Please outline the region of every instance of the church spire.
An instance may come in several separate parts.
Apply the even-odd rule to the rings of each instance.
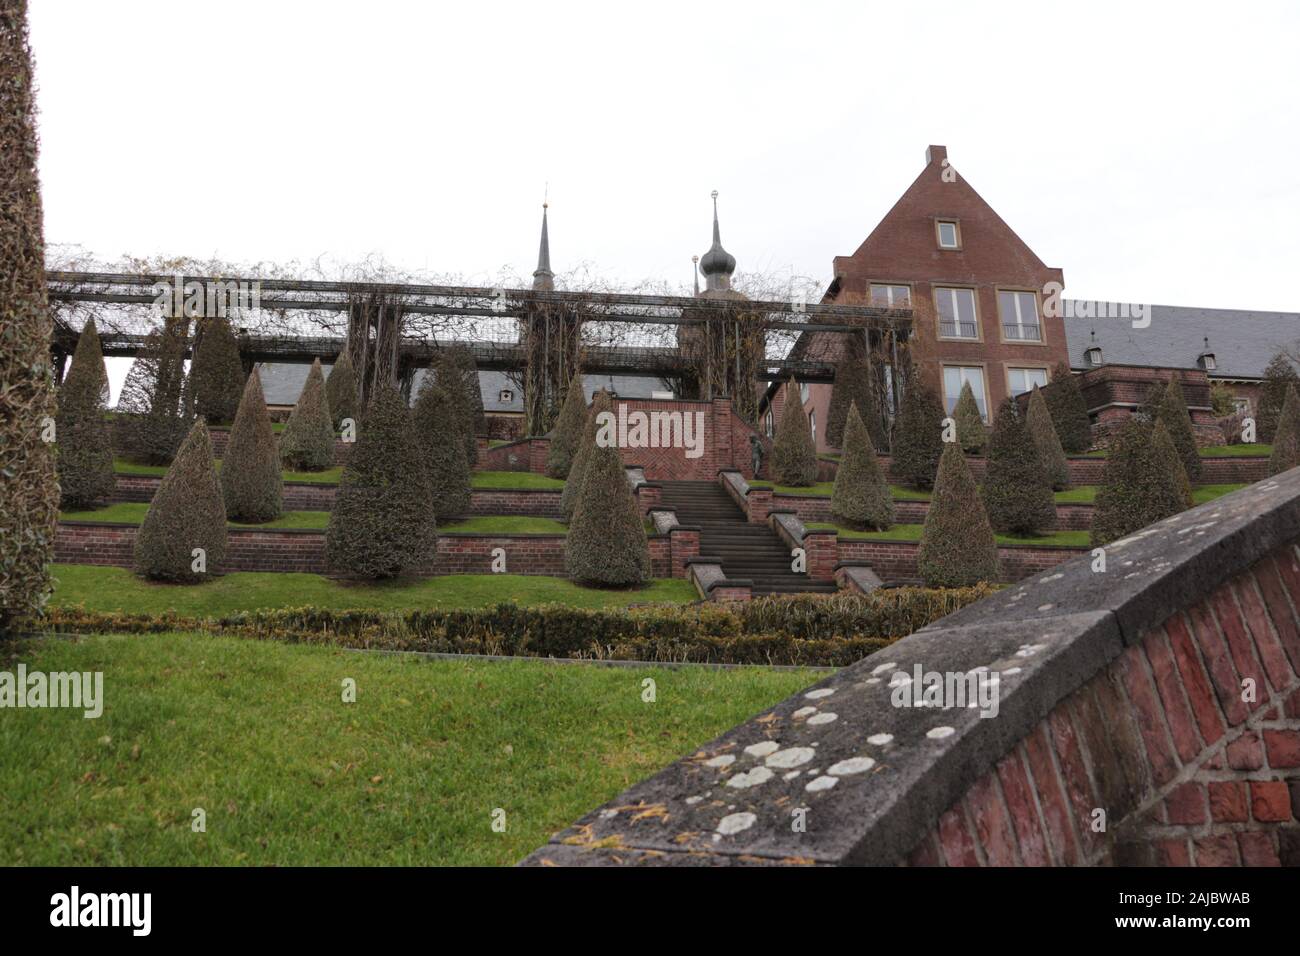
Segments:
[[[550,260],[547,216],[548,202],[543,203],[543,217],[537,270],[533,273],[533,289],[540,291],[554,291],[553,273],[551,269]]]
[[[717,206],[718,191],[714,190],[712,196],[714,208],[713,225],[713,243],[709,250],[702,256],[699,265],[700,271],[706,278],[706,292],[730,290],[730,278],[736,267],[736,259],[725,251],[721,245]]]

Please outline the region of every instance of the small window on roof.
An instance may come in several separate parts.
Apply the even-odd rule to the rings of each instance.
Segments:
[[[1199,358],[1198,362],[1201,367],[1206,370],[1215,370],[1217,366],[1216,356],[1212,353],[1203,353]]]
[[[499,393],[499,402],[503,404],[508,404],[512,402],[514,397],[513,391],[508,389],[502,389]]]
[[[1091,347],[1085,351],[1085,358],[1089,365],[1098,366],[1103,365],[1103,355],[1101,347]]]

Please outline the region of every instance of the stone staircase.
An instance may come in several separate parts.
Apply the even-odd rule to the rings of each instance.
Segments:
[[[767,526],[748,522],[744,513],[719,483],[706,481],[662,481],[660,501],[662,507],[675,509],[679,524],[700,527],[700,555],[720,559],[723,571],[729,579],[746,579],[752,581],[752,595],[804,593],[834,593],[837,589],[833,583],[813,582],[807,575],[793,572],[791,549]]]

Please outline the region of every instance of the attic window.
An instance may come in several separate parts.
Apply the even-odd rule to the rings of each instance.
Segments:
[[[957,220],[938,220],[936,224],[938,246],[943,249],[958,249],[960,245],[960,234]]]
[[[1090,347],[1085,352],[1085,358],[1088,363],[1093,366],[1099,366],[1103,364],[1103,355],[1101,347]]]
[[[514,397],[513,391],[508,389],[501,389],[498,397],[500,404],[509,404],[513,401]]]
[[[1212,353],[1204,353],[1198,357],[1198,363],[1202,369],[1209,371],[1217,368],[1216,356]]]

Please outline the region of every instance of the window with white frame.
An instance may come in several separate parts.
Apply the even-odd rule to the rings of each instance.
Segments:
[[[1032,391],[1035,385],[1041,388],[1047,385],[1047,370],[1042,368],[1008,368],[1008,385],[1012,396]]]
[[[960,237],[958,223],[954,220],[937,220],[937,235],[939,247],[945,249],[957,249],[960,245]]]
[[[512,390],[506,389],[501,389],[498,396],[499,403],[508,405],[513,401],[514,395]]]
[[[965,384],[969,384],[981,416],[986,422],[988,419],[987,406],[983,368],[979,366],[943,366],[943,381],[947,414],[952,414]]]
[[[1015,291],[998,291],[998,297],[1000,320],[1002,324],[1004,338],[1010,340],[1038,342],[1042,340],[1042,334],[1037,305],[1037,299],[1033,292]]]
[[[815,448],[817,434],[816,429],[816,420],[815,411],[809,411],[809,421],[811,437]]]
[[[769,439],[774,437],[774,417],[773,412],[769,409],[765,416],[765,430],[766,434]]]
[[[808,402],[810,394],[810,388],[808,383],[800,383],[799,389],[801,402],[805,404]]]
[[[1103,364],[1103,353],[1101,347],[1090,347],[1085,352],[1085,357],[1089,364],[1093,366],[1099,366]]]
[[[871,306],[883,308],[910,308],[910,287],[905,285],[881,284],[871,283],[869,291],[869,302]]]
[[[968,288],[936,287],[935,292],[936,307],[939,317],[939,337],[950,338],[977,339],[978,335],[974,290]]]

